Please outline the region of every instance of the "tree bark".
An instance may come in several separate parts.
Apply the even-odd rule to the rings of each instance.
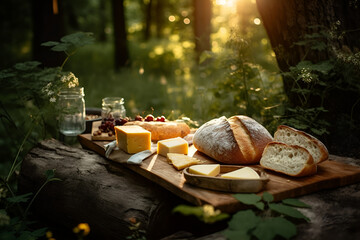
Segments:
[[[125,239],[137,231],[129,229],[133,226],[132,221],[140,222],[139,230],[144,230],[146,239],[158,239],[181,230],[189,231],[197,235],[200,231],[213,232],[213,229],[207,229],[205,224],[201,224],[197,220],[172,213],[172,209],[178,205],[187,203],[161,187],[117,163],[109,161],[93,152],[67,146],[56,140],[52,139],[41,142],[38,146],[31,150],[23,161],[19,177],[19,189],[20,193],[36,192],[46,179],[44,172],[50,169],[55,169],[55,177],[62,180],[48,183],[36,199],[30,211],[35,214],[50,227],[54,226],[64,230],[71,230],[78,224],[82,222],[88,223],[90,227],[90,239]]]
[[[257,0],[257,6],[272,46],[275,53],[278,64],[282,72],[288,72],[291,66],[295,66],[301,61],[306,60],[316,63],[330,59],[339,59],[339,55],[345,53],[355,53],[359,51],[360,47],[359,41],[360,35],[360,4],[350,0],[343,1],[331,0],[318,0],[314,1],[298,0]],[[336,85],[336,88],[327,88],[316,83],[312,86],[323,94],[317,95],[311,94],[304,107],[310,108],[323,107],[329,112],[322,114],[323,118],[331,124],[330,133],[333,137],[329,136],[324,136],[323,140],[329,144],[331,148],[342,145],[342,139],[349,134],[354,137],[350,147],[344,146],[347,151],[355,152],[355,156],[359,156],[355,149],[356,144],[360,144],[360,138],[355,136],[360,134],[360,132],[354,134],[353,130],[347,131],[339,128],[341,118],[351,119],[351,121],[355,121],[355,126],[360,120],[360,104],[357,103],[360,97],[360,93],[353,89],[343,90],[347,87],[346,78],[342,74],[340,69],[340,73],[333,76],[323,76],[324,79],[320,79],[330,86]],[[326,40],[327,48],[321,51],[316,50],[304,45],[294,44],[304,39],[305,35],[319,32],[319,28],[311,26],[321,26],[328,30],[330,34],[339,35],[338,39],[330,37]],[[285,93],[288,97],[290,106],[293,107],[301,106],[300,98],[301,94],[292,91],[294,84],[294,79],[290,77],[284,76],[283,80]],[[346,154],[341,149],[334,152],[340,155]],[[343,132],[344,137],[338,135],[339,132]],[[300,82],[301,86],[306,86],[306,83]],[[354,79],[360,79],[355,73]]]
[[[124,0],[112,0],[113,17],[114,35],[114,45],[115,63],[114,61],[115,70],[119,70],[122,67],[124,67],[129,64],[130,58],[129,59],[129,54],[127,40],[126,22],[125,17]]]
[[[36,0],[32,0],[33,28],[33,59],[42,63],[46,67],[53,67],[60,66],[64,60],[66,56],[62,53],[51,51],[49,48],[41,46],[42,43],[49,41],[59,41],[60,38],[65,35],[63,20],[63,14],[62,9],[60,3],[62,1]]]
[[[197,56],[197,61],[203,51],[211,51],[211,44],[210,39],[211,29],[212,7],[212,1],[210,0],[194,0],[193,5],[194,3],[194,26],[195,44],[195,48]]]

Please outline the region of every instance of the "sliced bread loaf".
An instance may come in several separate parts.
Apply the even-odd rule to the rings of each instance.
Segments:
[[[319,140],[313,136],[309,134],[299,130],[284,125],[280,125],[274,135],[274,141],[284,143],[290,145],[295,145],[300,146],[308,150],[312,156],[316,164],[317,164],[328,159],[329,155],[328,151],[325,145]]]
[[[314,174],[317,172],[317,166],[314,162],[312,155],[305,148],[298,146],[293,146],[278,142],[270,142],[265,148],[262,157],[260,161],[260,165],[265,168],[288,175],[296,177],[306,176]]]

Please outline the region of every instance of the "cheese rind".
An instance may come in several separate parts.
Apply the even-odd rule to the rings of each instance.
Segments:
[[[196,165],[189,167],[189,173],[201,175],[210,176],[214,177],[218,175],[220,172],[220,164],[204,164],[200,165]]]
[[[177,170],[180,170],[193,165],[201,163],[199,162],[201,161],[197,159],[189,156],[187,155],[176,153],[167,153],[167,158],[168,162],[172,164]]]
[[[244,167],[237,170],[226,173],[221,175],[221,177],[225,178],[238,179],[259,179],[260,177],[256,171],[249,167]]]
[[[174,138],[158,141],[157,146],[157,154],[159,154],[166,157],[168,153],[175,153],[188,154],[188,142],[185,140],[179,137],[175,138]]]
[[[151,150],[151,133],[141,127],[137,126],[117,126],[116,125],[115,130],[117,145],[118,147],[128,153],[131,154],[139,152],[146,150]]]

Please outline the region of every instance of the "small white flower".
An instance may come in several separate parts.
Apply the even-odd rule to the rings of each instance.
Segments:
[[[67,77],[63,75],[61,78],[61,82],[65,83],[67,81]]]
[[[48,100],[53,103],[56,102],[56,98],[54,97],[52,97]]]
[[[74,82],[69,82],[68,84],[68,88],[71,88],[76,87],[76,84],[72,83]]]
[[[77,87],[79,84],[79,82],[77,77],[74,77],[73,81],[72,81]]]
[[[55,93],[51,90],[48,90],[47,95],[50,96],[54,94]]]

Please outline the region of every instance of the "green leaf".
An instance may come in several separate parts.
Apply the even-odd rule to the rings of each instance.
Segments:
[[[304,215],[299,211],[296,209],[292,207],[281,204],[275,204],[271,203],[273,204],[269,204],[269,208],[274,211],[284,215],[299,219],[303,219],[309,222],[310,222],[310,219]]]
[[[12,203],[27,202],[33,194],[34,193],[27,193],[25,194],[16,196],[7,198],[7,201]]]
[[[45,46],[50,47],[55,46],[59,44],[59,42],[53,41],[47,41],[49,42],[45,42],[41,44],[41,46]]]
[[[45,236],[46,232],[48,229],[49,228],[44,227],[46,228],[42,228],[32,231],[31,235],[36,238],[36,239],[40,237]]]
[[[47,170],[45,173],[45,174],[47,178],[47,180],[49,180],[53,178],[54,178],[55,174],[55,169],[50,169],[52,170]]]
[[[257,224],[259,224],[261,220],[261,218],[255,215],[255,213],[251,210],[247,210],[243,211],[240,211],[234,214],[228,224],[229,228],[229,229],[234,230],[248,231],[255,228]]]
[[[262,202],[258,202],[253,205],[260,210],[264,210],[265,206],[266,205]]]
[[[86,45],[91,44],[94,42],[93,34],[88,32],[79,32],[71,34],[65,36],[61,38],[61,42],[68,43],[69,43],[75,47],[81,47]]]
[[[311,206],[297,199],[289,198],[290,199],[286,199],[282,200],[282,204],[283,202],[284,204],[296,207],[307,208],[311,208]]]
[[[236,199],[242,203],[249,205],[253,205],[260,201],[261,199],[261,197],[255,194],[237,194],[233,195]]]
[[[173,213],[175,213],[177,212],[182,214],[186,216],[193,215],[197,217],[201,217],[203,213],[202,207],[193,206],[183,205],[179,205],[173,209]]]
[[[280,217],[275,217],[277,218],[269,218],[262,221],[253,232],[253,233],[258,239],[265,240],[271,240],[275,238],[276,236],[280,236],[286,239],[290,239],[296,235],[296,226],[292,223],[289,221],[285,219]]]
[[[25,71],[30,71],[38,67],[41,63],[37,61],[26,61],[28,62],[19,63],[15,64],[14,67],[16,70]]]
[[[262,197],[265,202],[269,203],[274,201],[274,199],[273,195],[267,192],[264,192]]]
[[[33,236],[32,236],[30,231],[22,231],[20,235],[17,239],[20,240],[34,240]]]
[[[52,51],[61,52],[71,51],[71,45],[67,43],[59,43],[59,44],[54,46],[54,47],[51,48]]]
[[[240,240],[238,239],[245,240],[250,240],[252,236],[245,231],[239,230],[232,230],[226,229],[223,233],[223,235],[227,238],[225,239],[232,240]]]

